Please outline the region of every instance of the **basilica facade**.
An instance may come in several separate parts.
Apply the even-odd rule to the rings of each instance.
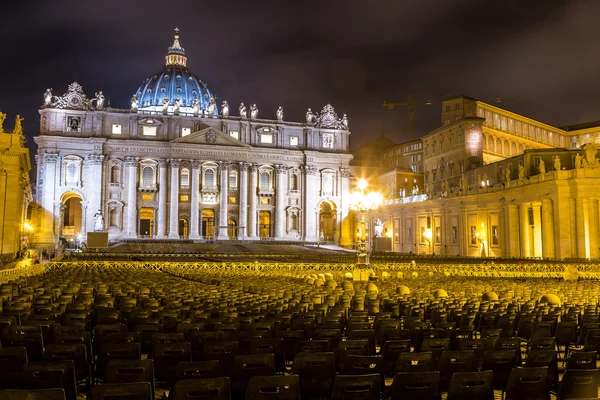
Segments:
[[[40,246],[56,246],[62,241],[84,241],[88,232],[97,231],[108,232],[109,241],[166,239],[195,241],[232,240],[285,240],[307,242],[326,241],[348,246],[352,239],[344,193],[349,192],[349,130],[346,116],[339,117],[331,105],[325,105],[319,114],[308,109],[305,122],[286,122],[281,106],[272,119],[264,119],[256,105],[240,105],[234,114],[225,100],[219,106],[205,83],[194,75],[187,66],[187,58],[176,33],[162,69],[147,79],[132,96],[129,109],[116,109],[105,106],[103,93],[99,91],[90,99],[78,83],[72,82],[65,94],[56,97],[49,88],[44,95],[44,104],[40,109],[40,135],[35,138],[38,147],[36,184],[37,220],[35,242]]]

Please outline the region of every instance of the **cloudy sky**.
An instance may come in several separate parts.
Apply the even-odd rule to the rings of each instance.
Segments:
[[[382,108],[383,101],[438,100],[451,95],[464,94],[487,101],[504,100],[501,106],[556,126],[600,119],[600,0],[384,0],[222,1],[186,0],[172,1],[84,0],[38,0],[25,2],[11,2],[3,7],[0,88],[0,110],[8,114],[5,129],[12,129],[16,112],[25,117],[24,126],[29,138],[39,134],[38,110],[45,88],[52,88],[55,95],[63,94],[69,82],[78,81],[90,97],[101,89],[113,107],[127,108],[131,97],[143,80],[162,68],[167,47],[171,45],[173,28],[178,27],[191,71],[207,83],[213,94],[235,106],[241,102],[258,104],[260,117],[274,118],[277,106],[284,106],[286,120],[302,120],[308,106],[317,111],[330,102],[339,114],[348,113],[353,149],[382,134],[398,143],[409,139],[407,109],[403,106],[392,111]],[[415,138],[440,125],[440,105],[415,107]]]

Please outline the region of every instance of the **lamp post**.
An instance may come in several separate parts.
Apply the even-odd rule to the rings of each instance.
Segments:
[[[429,254],[431,254],[431,246],[432,234],[432,230],[429,228],[427,228],[423,233],[424,238],[427,240],[429,249]]]
[[[364,179],[360,179],[357,184],[358,190],[351,193],[349,205],[350,209],[359,212],[361,217],[361,231],[358,240],[359,250],[357,266],[369,266],[369,259],[367,251],[367,244],[365,224],[365,213],[368,211],[375,210],[382,204],[382,194],[372,191],[368,193],[364,193],[368,183]]]

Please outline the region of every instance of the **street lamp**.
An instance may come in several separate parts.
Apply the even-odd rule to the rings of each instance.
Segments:
[[[423,233],[424,238],[427,240],[429,248],[429,254],[431,254],[431,246],[432,234],[432,230],[429,228],[427,228]]]
[[[372,191],[366,194],[365,191],[367,184],[366,180],[362,179],[357,182],[358,191],[351,192],[350,197],[349,206],[352,210],[360,212],[361,218],[361,231],[358,239],[359,247],[359,252],[357,265],[368,265],[369,261],[367,251],[367,244],[365,224],[365,213],[368,211],[375,210],[382,204],[382,194]]]

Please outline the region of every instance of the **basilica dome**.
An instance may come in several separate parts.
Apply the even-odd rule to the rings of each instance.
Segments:
[[[172,47],[168,48],[165,65],[162,70],[154,74],[149,78],[145,80],[135,93],[140,110],[158,111],[163,109],[168,101],[169,111],[173,111],[177,103],[182,112],[191,112],[197,100],[199,110],[207,110],[214,97],[205,83],[194,75],[187,67],[187,61],[184,48],[180,46],[178,30],[176,28]],[[209,108],[216,115],[218,111],[216,105]]]

